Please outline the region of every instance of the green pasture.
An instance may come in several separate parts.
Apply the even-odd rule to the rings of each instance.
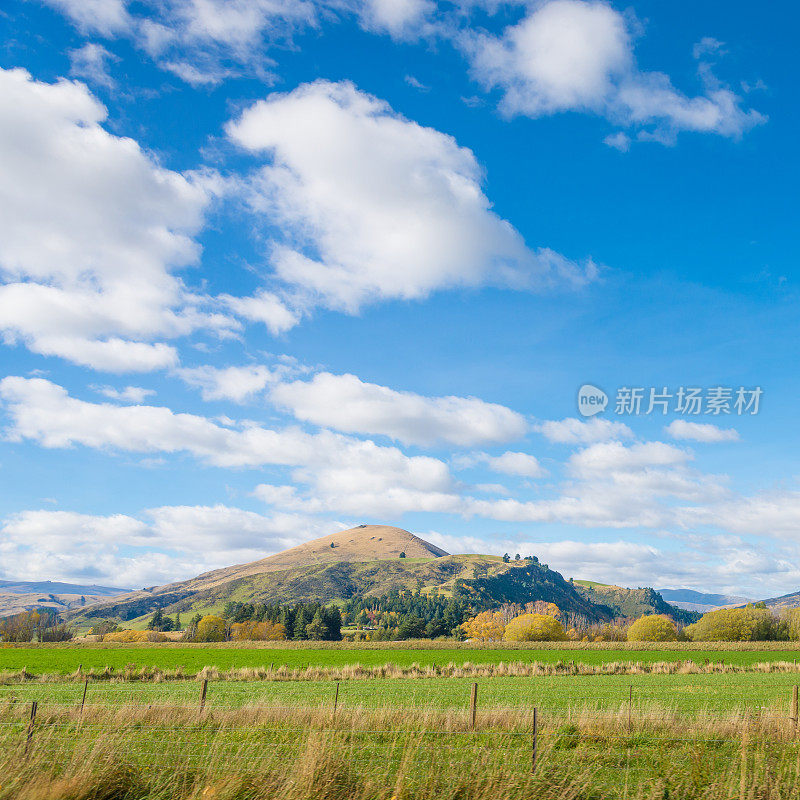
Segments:
[[[233,668],[284,666],[291,668],[322,667],[340,667],[356,663],[366,666],[379,666],[390,663],[404,668],[416,663],[422,666],[471,663],[476,664],[496,664],[501,662],[552,663],[563,661],[594,665],[612,662],[634,662],[647,663],[690,660],[700,663],[724,660],[725,664],[744,665],[773,661],[792,661],[800,658],[799,649],[743,649],[649,648],[645,649],[571,648],[507,648],[503,647],[463,648],[400,646],[375,648],[346,644],[323,647],[293,647],[189,646],[177,644],[160,645],[0,647],[0,672],[26,670],[33,674],[53,673],[70,674],[81,666],[84,671],[109,667],[119,671],[129,665],[167,669],[183,668],[186,672],[195,673],[207,666],[226,671]]]
[[[338,703],[343,707],[455,710],[468,708],[472,682],[477,683],[480,709],[538,709],[560,713],[577,708],[610,710],[626,708],[632,693],[634,707],[645,711],[649,705],[686,712],[726,712],[736,709],[789,708],[792,689],[799,676],[791,673],[732,673],[724,674],[572,675],[562,676],[458,678],[375,678],[340,681]],[[289,709],[307,709],[333,705],[336,694],[336,680],[212,681],[208,684],[206,708],[267,707]],[[196,680],[162,681],[90,681],[86,701],[91,705],[192,705],[198,702],[202,684]],[[41,706],[78,704],[82,699],[83,682],[29,682],[0,685],[0,700],[13,698],[18,702],[39,701]]]

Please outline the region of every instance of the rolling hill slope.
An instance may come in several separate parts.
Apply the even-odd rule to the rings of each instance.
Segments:
[[[0,584],[0,617],[8,616],[25,611],[47,608],[62,614],[68,611],[75,611],[102,600],[124,594],[130,590],[121,588],[90,585],[73,584],[49,581],[18,581],[2,580]]]
[[[585,581],[573,580],[576,588],[584,597],[592,602],[608,606],[615,612],[615,616],[628,618],[651,614],[663,614],[673,617],[678,623],[689,624],[699,619],[699,613],[681,608],[666,602],[658,592],[648,587],[634,589]]]
[[[220,608],[227,601],[285,603],[303,600],[337,601],[356,596],[382,596],[394,590],[436,591],[446,595],[457,591],[467,595],[478,605],[486,607],[506,602],[524,603],[539,600],[556,603],[562,611],[580,614],[596,621],[610,620],[614,615],[613,610],[584,597],[559,574],[534,561],[504,562],[500,557],[480,555],[448,555],[444,551],[404,530],[387,526],[361,526],[328,536],[254,562],[213,571],[189,580],[130,593],[83,610],[80,616],[89,620],[103,617],[132,620],[162,608],[166,613],[204,611]]]

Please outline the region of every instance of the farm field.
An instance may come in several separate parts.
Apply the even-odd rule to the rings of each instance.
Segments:
[[[628,662],[650,663],[689,660],[700,664],[707,660],[743,666],[772,661],[792,661],[800,658],[800,650],[795,643],[759,643],[760,647],[728,645],[632,646],[535,647],[449,647],[436,643],[411,643],[404,646],[395,644],[380,647],[346,644],[319,646],[207,646],[174,644],[152,645],[88,645],[0,647],[0,672],[26,670],[33,674],[54,673],[69,674],[81,667],[85,670],[122,669],[129,665],[167,670],[181,668],[191,674],[212,666],[224,671],[232,669],[268,667],[272,664],[275,668],[338,667],[349,665],[380,666],[388,663],[403,667],[441,665],[450,663],[497,664],[502,662],[549,663],[568,661],[585,664]]]
[[[293,710],[331,707],[338,693],[338,705],[342,708],[463,710],[468,707],[472,683],[478,684],[478,708],[485,710],[538,708],[546,712],[563,714],[574,708],[618,710],[632,701],[632,708],[642,711],[654,706],[686,713],[717,713],[722,711],[771,709],[787,715],[793,686],[800,682],[798,673],[773,673],[566,675],[467,677],[365,678],[339,681],[327,679],[299,680],[210,680],[207,686],[206,709],[256,708]],[[191,706],[197,702],[202,686],[197,680],[174,680],[163,682],[132,680],[91,680],[86,691],[88,705]],[[83,681],[53,682],[31,680],[0,685],[0,699],[21,702],[39,701],[40,706],[74,706],[82,701]]]
[[[583,800],[587,798],[719,800],[794,796],[800,775],[796,728],[780,698],[765,706],[766,685],[753,684],[754,705],[723,711],[714,696],[713,708],[682,712],[654,701],[626,710],[624,686],[605,682],[596,705],[584,699],[571,708],[552,681],[492,681],[493,687],[479,681],[479,708],[473,728],[467,706],[469,682],[441,680],[412,687],[391,679],[372,679],[344,684],[335,711],[331,683],[286,682],[269,685],[285,693],[268,699],[287,702],[287,689],[307,692],[291,698],[309,706],[263,706],[259,684],[240,684],[251,693],[232,696],[230,683],[210,683],[205,710],[198,710],[198,682],[144,685],[161,691],[134,695],[143,684],[117,683],[91,687],[91,701],[80,709],[80,684],[27,684],[14,690],[43,689],[35,723],[31,723],[29,703],[0,696],[0,800],[135,798],[139,800],[303,800],[390,800],[524,800]],[[551,706],[531,709],[530,682],[541,682]],[[664,691],[674,693],[680,682],[657,678]],[[669,676],[697,689],[697,676]],[[526,702],[524,707],[500,709],[515,697]],[[357,687],[366,691],[352,696],[346,693]],[[64,692],[59,703],[51,691]]]

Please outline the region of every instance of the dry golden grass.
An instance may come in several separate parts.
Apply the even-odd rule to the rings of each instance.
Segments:
[[[470,731],[468,717],[462,712],[348,709],[312,709],[290,712],[275,710],[215,710],[202,716],[191,707],[90,707],[82,717],[78,708],[42,709],[38,715],[29,751],[25,753],[27,705],[0,703],[0,800],[293,800],[600,800],[607,797],[629,800],[779,800],[797,797],[800,773],[796,727],[781,714],[736,712],[688,720],[674,712],[652,708],[629,718],[625,706],[607,713],[584,707],[565,714],[539,717],[537,769],[532,771],[532,715],[525,711],[492,711],[479,714],[477,732]]]
[[[261,681],[290,681],[461,678],[522,677],[611,675],[721,675],[766,674],[800,674],[800,666],[794,661],[773,661],[739,665],[716,661],[698,663],[692,660],[658,662],[635,662],[625,661],[588,664],[574,661],[544,662],[502,662],[495,664],[451,663],[438,665],[421,665],[416,663],[406,666],[389,663],[378,666],[365,666],[358,663],[332,667],[309,666],[298,668],[281,665],[277,667],[248,667],[223,670],[210,665],[197,672],[188,672],[181,668],[165,669],[130,664],[119,671],[108,667],[102,669],[78,670],[70,674],[52,673],[33,674],[25,670],[0,672],[0,684],[28,683],[34,681],[50,683],[82,681],[87,677],[93,681],[135,681],[156,682],[192,680]]]

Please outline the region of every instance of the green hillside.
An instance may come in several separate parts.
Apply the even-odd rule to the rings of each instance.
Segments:
[[[666,602],[660,594],[653,589],[648,587],[633,589],[587,581],[573,580],[572,584],[581,595],[592,603],[603,605],[612,609],[615,616],[628,618],[651,614],[665,614],[684,624],[689,624],[697,620],[701,615],[696,612],[683,610]]]
[[[142,597],[140,592],[128,599],[122,598],[86,609],[81,617],[86,620],[102,617],[131,621],[150,614],[159,606],[167,613],[181,612],[204,613],[221,609],[227,601],[278,603],[319,600],[323,602],[340,601],[359,596],[384,596],[396,590],[433,591],[446,595],[457,593],[471,600],[475,607],[488,608],[507,602],[524,603],[540,600],[556,603],[562,611],[583,615],[593,621],[608,621],[615,615],[611,610],[584,597],[567,581],[544,565],[532,561],[504,562],[500,557],[480,555],[458,555],[433,558],[413,558],[318,564],[250,575],[198,590],[173,584],[170,590]]]

